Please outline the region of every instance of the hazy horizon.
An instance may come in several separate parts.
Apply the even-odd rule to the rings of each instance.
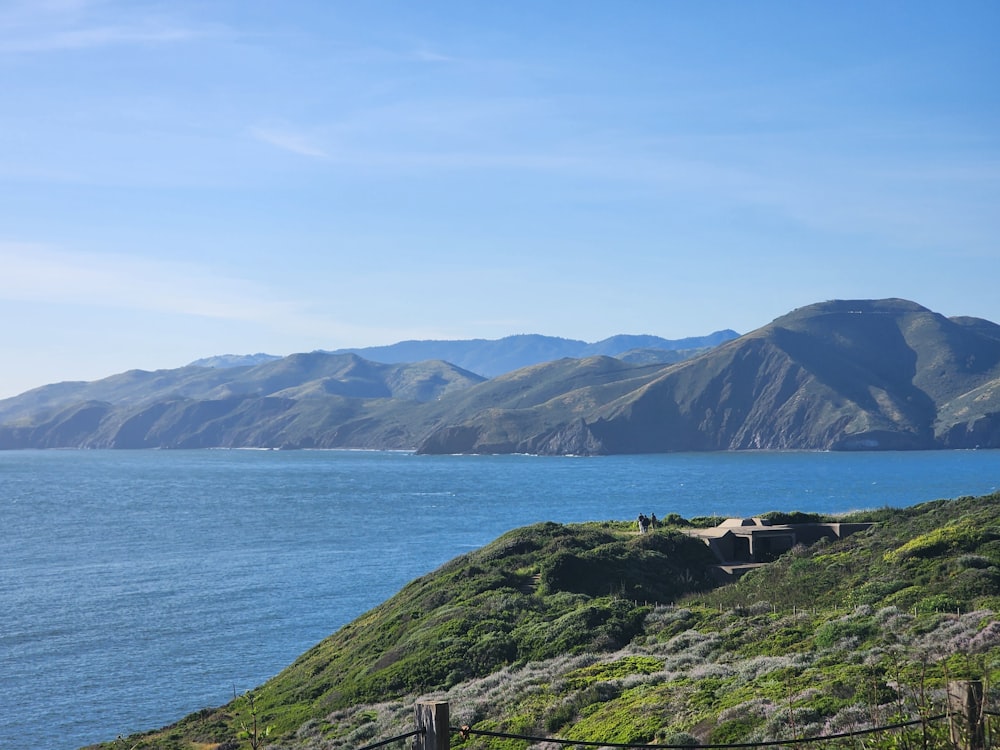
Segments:
[[[14,0],[0,9],[0,125],[0,225],[1,399],[53,382],[96,379],[127,370],[173,368],[212,355],[297,352],[536,333],[593,342],[624,332],[678,339],[730,328],[745,334],[800,306],[831,299],[906,298],[947,316],[968,315],[1000,322],[1000,105],[999,5],[993,2],[847,2],[829,6],[780,2],[569,2],[481,4],[454,2],[172,2],[104,0]]]

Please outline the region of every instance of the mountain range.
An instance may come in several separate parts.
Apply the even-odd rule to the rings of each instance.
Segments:
[[[97,381],[46,385],[0,402],[0,448],[204,448],[208,447],[405,449],[425,453],[476,453],[599,454],[758,449],[863,450],[1000,447],[1000,325],[970,316],[947,318],[906,299],[828,301],[799,308],[742,337],[729,330],[677,343],[651,337],[615,337],[595,344],[538,336],[516,336],[496,341],[410,342],[364,350],[214,358],[173,370],[131,371]]]
[[[650,335],[618,335],[593,343],[577,340],[534,334],[518,334],[494,340],[480,339],[450,341],[444,340],[411,340],[385,346],[341,349],[323,352],[331,354],[355,354],[363,358],[383,363],[397,364],[433,360],[443,360],[488,378],[521,368],[561,358],[580,358],[602,355],[639,363],[673,363],[692,357],[740,335],[730,328],[704,336],[670,340]],[[259,353],[251,355],[222,355],[196,360],[192,366],[231,367],[261,364],[281,357]]]

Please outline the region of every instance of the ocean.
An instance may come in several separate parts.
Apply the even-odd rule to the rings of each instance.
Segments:
[[[632,520],[639,514],[730,517],[777,510],[832,513],[994,492],[1000,485],[1000,451],[869,453],[755,452],[602,457],[420,456],[405,452],[204,450],[200,451],[0,451],[0,683],[5,706],[0,721],[0,750],[28,748],[69,749],[168,724],[193,711],[222,704],[271,677],[320,640],[390,596],[412,580],[514,528],[540,521]]]

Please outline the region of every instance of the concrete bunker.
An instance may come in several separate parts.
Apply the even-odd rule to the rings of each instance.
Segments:
[[[771,562],[798,544],[809,546],[824,538],[833,541],[870,528],[873,523],[813,523],[772,525],[767,519],[756,517],[746,518],[728,518],[717,526],[705,529],[685,529],[688,535],[702,539],[714,553],[724,574],[728,576],[738,576],[749,569]]]

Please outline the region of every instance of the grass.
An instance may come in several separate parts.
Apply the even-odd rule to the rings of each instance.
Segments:
[[[708,574],[707,546],[676,531],[686,520],[639,537],[624,522],[574,525],[542,524],[511,531],[485,547],[449,562],[309,650],[279,675],[253,692],[259,718],[271,731],[268,747],[296,750],[351,748],[413,729],[412,704],[421,697],[450,701],[453,723],[499,731],[607,742],[745,742],[813,736],[941,711],[949,679],[986,679],[992,701],[1000,663],[1000,623],[995,614],[1000,595],[1000,494],[856,514],[848,520],[875,520],[874,529],[838,541],[797,548],[732,584],[716,588]],[[199,712],[167,729],[128,739],[139,748],[249,747],[239,730],[247,706],[238,699],[226,707]],[[467,750],[522,750],[523,742],[472,735],[455,743]],[[906,741],[916,748],[925,728]]]

